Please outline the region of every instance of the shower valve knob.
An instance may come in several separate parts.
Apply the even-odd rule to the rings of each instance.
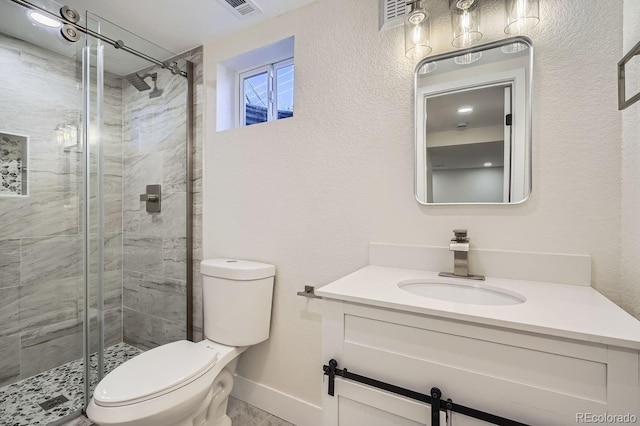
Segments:
[[[146,185],[146,193],[140,195],[140,201],[145,203],[146,211],[149,213],[159,213],[161,210],[161,185]]]

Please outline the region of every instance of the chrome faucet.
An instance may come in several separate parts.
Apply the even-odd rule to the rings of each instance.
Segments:
[[[454,238],[452,238],[449,246],[449,250],[454,252],[454,273],[440,272],[439,276],[460,278],[476,280],[484,280],[485,276],[475,275],[470,275],[468,268],[468,254],[470,249],[469,242],[470,240],[467,236],[467,229],[458,229],[454,230]]]

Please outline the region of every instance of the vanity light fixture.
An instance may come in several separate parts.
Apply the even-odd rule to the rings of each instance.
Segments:
[[[506,34],[513,35],[522,35],[529,31],[539,23],[539,0],[505,0],[506,12],[506,25],[504,31]]]
[[[410,8],[405,18],[404,24],[405,40],[405,55],[417,61],[429,55],[432,50],[430,43],[431,17],[429,13],[423,6],[423,0],[411,0],[406,3]]]
[[[492,162],[485,162],[484,165],[484,167],[490,167],[492,166]]]
[[[527,33],[539,23],[539,0],[505,0],[506,14],[506,19],[504,32],[509,35],[523,35]],[[528,48],[524,43],[514,43],[501,47],[504,53],[516,53]]]
[[[471,106],[465,106],[458,108],[457,111],[460,114],[467,114],[473,112],[473,107]]]
[[[452,46],[456,48],[468,48],[474,46],[481,40],[483,35],[480,29],[480,6],[481,0],[449,0],[449,7],[451,12]],[[461,65],[470,64],[480,59],[482,55],[481,51],[473,53],[468,53],[454,58],[454,62]]]
[[[35,11],[28,11],[28,17],[33,21],[40,25],[45,26],[51,28],[58,28],[62,26],[62,23],[58,20],[49,17],[39,12]]]

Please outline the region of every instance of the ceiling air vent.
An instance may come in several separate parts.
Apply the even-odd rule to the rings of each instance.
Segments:
[[[379,0],[379,29],[382,30],[391,28],[402,25],[403,23],[406,12],[406,6],[407,0]]]
[[[219,0],[222,5],[223,5],[239,18],[246,18],[255,15],[263,11],[258,6],[254,1],[250,0]]]

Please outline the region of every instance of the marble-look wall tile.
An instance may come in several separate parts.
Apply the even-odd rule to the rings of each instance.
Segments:
[[[1,387],[19,380],[20,376],[20,334],[14,334],[0,338],[0,387]]]
[[[122,307],[120,307],[113,309],[106,310],[104,314],[105,324],[105,339],[104,346],[108,347],[123,341],[123,320]]]
[[[168,321],[182,324],[186,324],[186,282],[162,277],[125,270],[123,281],[124,290],[123,295],[123,305],[128,308],[147,314],[153,315]]]
[[[193,170],[192,175],[193,197],[193,265],[190,265],[193,269],[193,310],[194,340],[199,341],[204,338],[203,327],[202,277],[200,273],[200,262],[202,258],[202,191],[203,149],[203,129],[204,117],[203,113],[204,101],[204,79],[203,56],[202,47],[193,50],[189,59],[194,65],[193,111],[194,115],[193,130]]]
[[[165,219],[169,219],[170,217],[166,210],[166,202],[167,194],[163,192],[162,199],[161,212],[155,213],[151,213],[147,212],[144,203],[141,204],[138,214],[139,231],[141,235],[154,236],[163,235],[163,223]]]
[[[181,280],[186,280],[187,265],[186,264],[186,245],[187,241],[186,237],[176,237],[174,238],[163,238],[163,276],[174,279]]]
[[[11,239],[9,240],[0,240],[0,288],[18,286],[20,283],[20,239]]]
[[[122,270],[116,270],[114,271],[105,271],[103,274],[103,296],[104,310],[110,310],[122,307],[122,285],[123,281],[122,276]],[[90,309],[96,309],[98,305],[98,276],[95,272],[89,275]],[[84,311],[84,280],[78,280],[78,315],[80,319]]]
[[[21,250],[21,285],[38,285],[45,286],[51,283],[82,275],[82,242],[79,236],[54,236],[38,238],[23,238]]]
[[[74,319],[47,326],[22,333],[21,338],[21,378],[25,378],[43,371],[57,366],[78,358],[82,356],[82,332],[83,328],[82,321]]]
[[[123,341],[122,330],[122,307],[103,311],[104,319],[103,325],[104,327],[104,347],[108,347]],[[92,310],[90,321],[90,344],[92,353],[97,351],[99,347],[99,332],[97,318],[97,310]]]
[[[177,146],[171,148],[163,151],[163,190],[167,192],[185,192],[187,179],[186,172],[186,138],[182,143],[178,143]]]
[[[157,237],[143,236],[136,234],[125,233],[123,241],[124,269],[132,271],[147,272],[145,273],[159,274],[162,269],[162,237]]]
[[[123,194],[126,196],[137,196],[146,193],[146,185],[163,184],[163,152],[152,152],[147,154],[124,157],[123,164],[124,171],[123,176]]]
[[[179,192],[177,193],[169,193],[164,196],[162,217],[162,235],[165,237],[184,237],[186,234],[186,204],[187,198],[185,192]]]
[[[140,233],[140,208],[142,204],[139,200],[139,195],[123,195],[123,231],[129,233]]]
[[[123,154],[124,160],[123,197],[123,228],[125,232],[124,247],[125,262],[123,303],[124,307],[124,340],[141,347],[153,347],[164,342],[185,338],[186,330],[186,186],[186,108],[187,80],[154,66],[143,72],[158,72],[157,86],[163,90],[163,96],[150,100],[146,93],[140,93],[127,82],[123,81]],[[138,201],[139,194],[143,193],[147,184],[162,184],[162,212],[155,214],[146,213],[144,204]],[[155,270],[158,251],[161,253],[161,267]],[[139,323],[144,323],[148,330],[142,330]]]
[[[23,65],[23,72],[34,74],[42,78],[53,79],[57,81],[62,79],[70,83],[74,83],[81,79],[81,64],[73,60],[60,60],[58,54],[42,49],[35,50],[22,50],[20,57],[21,64]]]
[[[123,338],[124,342],[143,350],[151,349],[164,343],[163,328],[163,319],[139,312],[125,307],[123,310]]]
[[[69,152],[65,152],[61,149],[56,153],[50,156],[49,161],[45,165],[46,169],[41,169],[37,162],[28,162],[29,174],[29,178],[31,195],[36,195],[45,194],[49,192],[56,193],[62,193],[68,195],[77,194],[81,187],[82,183],[82,176],[81,172],[82,160],[82,154],[73,150]]]
[[[162,326],[163,338],[164,344],[180,340],[183,340],[187,338],[186,329],[186,322],[180,322],[178,323],[166,320],[163,320]]]
[[[203,339],[203,331],[204,323],[202,299],[202,276],[199,271],[199,264],[194,265],[193,280],[193,324],[194,340],[198,342]]]
[[[13,197],[10,202],[0,199],[0,239],[57,235],[68,235],[77,234],[79,230],[78,199],[77,194],[55,193],[47,193],[31,197],[21,198]]]
[[[7,287],[5,288],[0,288],[0,336],[5,336],[14,334],[20,331],[20,287]]]
[[[50,282],[45,285],[24,285],[20,287],[19,316],[19,326],[21,331],[35,329],[42,326],[47,326],[66,321],[78,318],[78,289],[80,277],[73,277],[65,279]]]

